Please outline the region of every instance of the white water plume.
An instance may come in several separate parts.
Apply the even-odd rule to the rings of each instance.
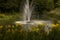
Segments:
[[[22,17],[23,21],[16,21],[16,23],[21,24],[23,24],[26,31],[28,31],[31,26],[38,25],[45,24],[45,27],[44,28],[47,33],[49,33],[49,28],[51,28],[50,24],[51,25],[52,24],[51,21],[39,20],[33,20],[32,22],[31,18],[30,20],[32,12],[34,8],[33,2],[33,0],[31,4],[29,4],[29,0],[26,0],[26,2],[24,6],[23,15],[23,19]]]
[[[31,16],[32,12],[34,8],[33,4],[32,6],[33,2],[33,0],[30,6],[29,1],[30,0],[26,0],[25,7],[24,8],[23,19],[24,21],[28,21],[29,23]]]

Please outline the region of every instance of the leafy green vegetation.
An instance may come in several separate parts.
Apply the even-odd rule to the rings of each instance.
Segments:
[[[0,25],[0,40],[53,40],[51,39],[56,40],[60,40],[60,23],[59,20],[56,24],[59,24],[57,25],[53,24],[55,25],[52,25],[52,29],[48,35],[47,34],[44,30],[44,26],[42,25],[37,26],[39,27],[34,26],[32,29],[31,31],[31,29],[27,32],[23,29],[23,25],[16,24],[12,24]],[[37,30],[38,29],[40,30]]]
[[[27,33],[23,27],[23,25],[16,24],[13,22],[18,21],[22,19],[23,8],[25,3],[25,0],[0,0],[0,40],[60,40],[60,0],[33,0],[34,10],[32,14],[31,19],[38,19],[42,20],[40,19],[45,20],[50,20],[54,22],[56,24],[52,24],[52,29],[48,35],[47,32],[44,31],[44,25],[36,25],[33,27],[32,27]],[[30,2],[31,5],[32,0],[29,0]],[[58,21],[58,22],[57,23],[57,21]]]

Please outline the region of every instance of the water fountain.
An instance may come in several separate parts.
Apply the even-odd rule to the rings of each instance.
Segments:
[[[26,7],[24,7],[23,16],[23,21],[16,21],[16,23],[23,24],[33,24],[33,22],[31,23],[30,17],[31,19],[31,14],[34,8],[34,6],[32,6],[32,2],[30,6],[29,4],[29,0],[26,0],[26,2],[24,6]]]
[[[32,11],[33,11],[34,7],[34,6],[31,5],[33,4],[29,5],[29,0],[26,0],[25,6],[24,9],[23,17],[23,21],[16,21],[17,24],[21,24],[26,25],[24,27],[28,30],[31,25],[36,25],[45,24],[45,31],[49,30],[48,29],[48,27],[51,27],[50,24],[51,26],[51,22],[50,21],[38,20],[30,20]]]

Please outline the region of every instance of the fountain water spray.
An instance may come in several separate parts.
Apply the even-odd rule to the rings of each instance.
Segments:
[[[16,21],[16,23],[21,24],[23,24],[25,29],[26,29],[27,32],[28,30],[31,26],[32,25],[36,25],[45,24],[45,31],[48,31],[49,34],[48,28],[52,26],[50,26],[51,24],[51,22],[50,21],[38,20],[32,20],[34,21],[30,20],[32,12],[34,8],[35,7],[31,5],[33,4],[32,2],[30,6],[29,1],[30,0],[26,0],[26,2],[24,6],[23,17],[23,21]]]
[[[30,6],[29,1],[30,0],[26,0],[25,7],[24,8],[23,19],[24,21],[29,22],[30,22],[30,20],[33,9],[34,6],[32,6],[32,2]]]

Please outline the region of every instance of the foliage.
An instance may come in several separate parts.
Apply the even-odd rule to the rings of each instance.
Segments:
[[[23,7],[24,2],[23,4],[24,0],[0,0],[0,8],[1,12],[5,12],[12,11],[17,11],[22,10],[21,7],[22,5]],[[37,5],[34,7],[38,7],[35,9],[39,10],[43,11],[41,10],[50,10],[54,8],[56,5],[57,3],[58,7],[60,5],[60,1],[58,0],[54,1],[56,0],[36,0],[38,1],[34,0],[33,1],[33,5]],[[30,1],[32,0],[28,0]],[[55,3],[55,6],[54,5]],[[37,8],[38,8],[39,9],[37,9]]]
[[[18,11],[19,10],[18,7],[19,9],[20,1],[22,0],[0,0],[0,11],[3,12],[15,11],[13,10]]]
[[[59,36],[60,37],[60,21],[57,21],[57,23],[52,25],[52,30],[50,32],[47,36],[47,33],[44,31],[44,26],[41,25],[38,25],[33,27],[32,30],[27,32],[24,29],[23,27],[23,25],[20,25],[20,24],[5,24],[5,25],[0,25],[0,40],[52,40],[53,39],[53,40],[60,40]],[[56,26],[58,24],[58,26]],[[39,29],[39,30],[36,30]],[[54,25],[55,25],[55,26]]]
[[[21,15],[22,13],[19,13],[19,11],[22,12],[23,9],[22,9],[23,7],[22,6],[24,5],[25,0],[0,0],[0,40],[60,40],[60,18],[59,17],[60,17],[59,13],[60,14],[59,6],[60,7],[60,0],[33,0],[34,3],[32,4],[35,5],[35,8],[33,13],[33,15],[35,14],[35,15],[39,15],[39,17],[38,17],[39,19],[44,19],[44,20],[51,20],[51,21],[54,21],[56,23],[51,25],[52,26],[52,30],[49,32],[49,34],[47,34],[47,32],[45,32],[45,30],[44,30],[44,25],[37,25],[37,26],[36,25],[33,27],[27,32],[24,30],[23,25],[15,24],[14,23],[16,20],[20,20],[21,18],[23,16]],[[58,23],[57,20],[59,20]],[[50,12],[52,11],[53,13]],[[57,10],[56,12],[55,10]],[[17,12],[15,13],[15,11]],[[56,8],[58,8],[56,9]],[[3,12],[1,13],[1,12]],[[10,12],[8,13],[8,12]],[[31,1],[31,0],[30,0]],[[57,10],[58,9],[58,10]],[[54,11],[54,12],[53,12]],[[18,14],[19,13],[19,14]],[[20,15],[19,14],[20,14]],[[36,18],[36,17],[35,17]]]

